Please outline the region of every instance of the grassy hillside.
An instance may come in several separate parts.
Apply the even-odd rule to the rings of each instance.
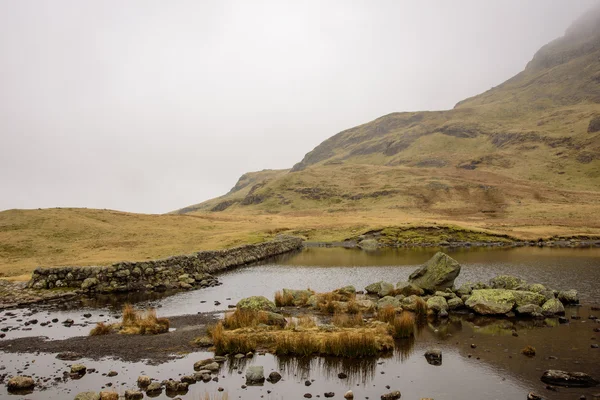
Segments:
[[[409,218],[429,222],[449,219],[468,225],[475,225],[504,230],[526,226],[537,226],[543,231],[577,228],[584,231],[599,229],[598,220],[590,217],[600,209],[600,6],[569,27],[565,35],[538,50],[523,72],[487,92],[460,102],[450,111],[394,113],[339,133],[320,144],[289,171],[280,171],[267,177],[256,175],[253,184],[243,192],[238,191],[182,211],[207,211],[243,214],[268,213],[291,217],[300,214],[323,212],[323,218],[341,217],[358,212],[398,216],[401,221]]]

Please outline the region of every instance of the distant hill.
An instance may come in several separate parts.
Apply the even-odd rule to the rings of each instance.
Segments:
[[[600,205],[600,7],[596,7],[573,24],[562,37],[542,47],[521,73],[482,94],[461,101],[450,111],[394,113],[339,133],[321,143],[290,170],[268,171],[246,174],[227,195],[178,211],[182,213],[205,211],[235,213],[275,213],[295,215],[301,212],[323,212],[330,215],[357,212],[392,213],[402,220],[402,215],[417,215],[429,220],[448,219],[482,222],[491,226],[519,224],[599,227],[598,219],[591,221],[587,216]]]

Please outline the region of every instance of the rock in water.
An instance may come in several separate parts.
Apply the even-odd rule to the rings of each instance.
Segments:
[[[442,291],[453,286],[456,278],[460,274],[461,267],[458,262],[442,252],[438,252],[425,264],[409,276],[409,282],[423,289],[427,292],[433,293],[438,290]]]
[[[124,396],[125,400],[139,400],[143,399],[143,395],[144,396],[142,392],[135,390],[126,390],[124,394]]]
[[[438,366],[442,364],[442,352],[440,349],[436,348],[430,348],[432,349],[428,349],[424,355],[428,363],[432,365]]]
[[[435,312],[436,314],[441,312],[442,311],[446,311],[448,310],[448,306],[447,302],[445,298],[440,296],[433,296],[427,300],[427,308]]]
[[[270,373],[268,379],[267,379],[269,382],[274,384],[280,381],[282,378],[281,374],[275,371],[274,371]]]
[[[246,298],[239,301],[236,306],[238,310],[264,311],[276,312],[277,310],[275,304],[263,296],[254,296]]]
[[[17,376],[10,378],[7,384],[8,391],[13,391],[28,390],[33,389],[35,383],[32,377],[25,376]]]
[[[489,286],[494,289],[516,289],[520,287],[526,287],[526,282],[520,278],[514,276],[508,275],[500,275],[493,278],[489,281]]]
[[[394,391],[389,393],[381,395],[381,400],[397,400],[401,398],[401,394],[400,391]]]
[[[71,373],[80,375],[84,375],[86,372],[86,368],[84,365],[80,364],[75,364],[71,366]]]
[[[542,309],[542,314],[546,315],[547,316],[560,315],[564,315],[565,311],[563,304],[557,299],[550,299],[543,304]]]
[[[497,289],[482,289],[480,290],[474,290],[465,303],[466,306],[472,309],[476,312],[483,315],[506,314],[512,310],[516,303],[516,300],[511,290]]]
[[[101,391],[99,394],[99,396],[100,400],[119,400],[119,394],[116,392]]]
[[[529,291],[512,290],[512,292],[515,298],[517,308],[518,307],[528,305],[535,305],[539,306],[543,305],[546,300],[545,296],[541,294]]]
[[[545,383],[558,386],[579,387],[593,387],[599,384],[600,382],[593,378],[589,375],[581,372],[569,372],[558,370],[546,370],[541,377],[541,381]]]
[[[572,290],[560,291],[558,294],[558,298],[562,303],[567,304],[578,304],[579,302],[578,292],[576,290],[570,289]]]
[[[542,400],[544,399],[540,396],[532,392],[529,392],[528,397],[527,395],[527,400]]]
[[[249,366],[246,372],[246,384],[249,385],[259,385],[264,383],[265,379],[264,374],[264,370],[263,366]]]
[[[142,387],[146,387],[150,385],[152,383],[152,379],[148,376],[144,375],[140,375],[137,380],[137,382],[138,386]]]
[[[347,399],[353,399],[354,397],[353,391],[351,390],[347,391],[344,395],[344,398]]]

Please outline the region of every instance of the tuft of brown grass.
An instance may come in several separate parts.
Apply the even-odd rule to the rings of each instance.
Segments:
[[[126,326],[129,325],[135,325],[137,322],[139,315],[138,317],[138,312],[135,310],[131,304],[125,304],[123,308],[122,324]]]
[[[285,294],[281,291],[277,291],[275,294],[275,298],[274,298],[276,306],[278,307],[293,306],[294,304],[294,297],[289,293],[285,293]]]
[[[317,326],[315,321],[313,317],[309,315],[302,315],[297,318],[293,319],[291,317],[286,326],[286,329],[291,330],[295,330],[298,328],[307,329],[314,328]]]
[[[427,316],[428,307],[426,302],[421,297],[417,297],[415,314],[416,314],[418,318],[423,318]]]
[[[339,327],[349,328],[363,326],[364,324],[362,312],[357,314],[342,314],[338,313],[333,316],[332,320],[332,324]]]
[[[210,330],[210,334],[213,340],[215,349],[215,354],[219,354],[219,355],[231,353],[235,354],[238,353],[245,353],[256,350],[257,344],[256,340],[250,335],[242,334],[226,334],[225,329],[222,322],[220,321]]]
[[[237,310],[233,312],[226,314],[223,322],[223,326],[227,329],[232,330],[247,327],[254,327],[261,323],[265,324],[268,322],[268,318],[267,314],[263,312],[259,312],[248,310]]]
[[[394,320],[396,316],[396,311],[394,307],[390,305],[388,305],[378,310],[377,314],[377,318],[378,320],[383,322],[392,323]]]
[[[527,346],[521,350],[521,353],[526,356],[531,357],[535,356],[536,355],[536,351],[535,347],[529,345]]]
[[[380,344],[377,340],[375,335],[363,332],[350,332],[346,331],[333,335],[326,336],[321,345],[321,354],[326,355],[357,358],[375,356],[379,354],[381,350]]]
[[[280,355],[294,355],[305,356],[320,353],[320,343],[316,336],[310,333],[301,332],[303,333],[279,335],[275,336],[275,354]]]
[[[409,312],[404,312],[398,316],[396,316],[390,324],[393,338],[408,338],[414,336],[415,326],[415,318],[413,314]]]
[[[350,314],[356,314],[360,313],[360,307],[358,303],[357,303],[355,299],[352,299],[348,301],[347,306],[347,312]]]
[[[106,324],[103,322],[98,322],[95,327],[91,330],[89,335],[92,336],[106,335],[111,333],[113,329],[111,324]]]

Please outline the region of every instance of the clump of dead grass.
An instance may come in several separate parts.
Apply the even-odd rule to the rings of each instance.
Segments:
[[[535,347],[529,345],[522,349],[521,353],[529,357],[532,357],[536,355],[536,351]]]
[[[394,320],[396,316],[396,312],[395,308],[391,305],[388,305],[381,308],[377,311],[377,319],[380,321],[388,323],[392,323]]]
[[[275,299],[275,305],[278,307],[293,306],[294,304],[294,297],[289,293],[285,293],[284,295],[283,291],[277,291],[275,294],[274,301]]]
[[[423,318],[427,316],[428,307],[426,302],[421,297],[417,297],[416,302],[416,306],[415,313],[418,318]]]
[[[234,312],[226,314],[223,322],[223,326],[227,329],[232,330],[247,327],[254,327],[260,324],[268,324],[268,315],[265,313],[260,311],[244,310],[239,310],[239,309]]]
[[[151,334],[158,334],[168,332],[170,325],[168,318],[158,318],[155,309],[149,309],[144,312],[136,310],[130,304],[126,304],[123,309],[122,323],[111,324],[99,323],[89,334],[93,336],[98,335],[105,335],[115,330],[122,334],[138,334],[142,335]]]
[[[414,336],[415,326],[415,317],[412,313],[408,312],[404,312],[395,318],[390,322],[391,331],[393,338],[408,338]]]
[[[344,314],[338,313],[333,316],[332,320],[332,324],[338,327],[342,327],[347,328],[355,327],[364,326],[363,314],[359,312],[358,314]]]
[[[108,324],[106,324],[103,322],[99,322],[90,332],[89,336],[94,336],[105,335],[110,334],[113,330],[112,325]]]

